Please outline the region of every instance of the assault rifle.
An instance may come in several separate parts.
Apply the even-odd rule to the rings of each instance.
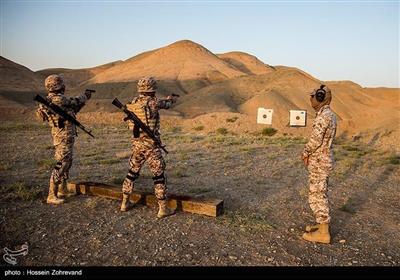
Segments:
[[[142,122],[138,116],[134,113],[128,110],[126,106],[121,103],[116,97],[112,102],[112,104],[122,110],[127,116],[125,119],[128,119],[134,122],[135,126],[137,126],[151,138],[154,142],[157,147],[161,148],[164,152],[168,154],[168,152],[162,144],[160,140],[156,137],[152,131],[146,124]]]
[[[82,124],[69,114],[57,105],[50,102],[41,96],[40,95],[36,95],[34,99],[34,101],[36,101],[42,104],[49,109],[64,119],[74,124],[92,137],[95,138],[92,134],[91,131],[87,130]],[[86,90],[88,91],[95,92],[94,90]]]

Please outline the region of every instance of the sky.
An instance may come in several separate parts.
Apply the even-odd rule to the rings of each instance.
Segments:
[[[118,60],[124,60],[145,51],[165,46],[179,40],[188,39],[200,44],[214,53],[222,53],[232,51],[242,51],[254,55],[267,64],[297,67],[321,80],[350,80],[367,87],[399,87],[399,1],[241,1],[36,1],[0,0],[0,55],[35,71],[47,68],[83,68],[95,66]]]

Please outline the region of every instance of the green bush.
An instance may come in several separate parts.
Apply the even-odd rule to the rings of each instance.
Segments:
[[[228,118],[227,117],[226,122],[230,122],[233,123],[239,118],[237,117],[231,117],[233,118]]]
[[[223,128],[219,128],[216,130],[217,134],[225,135],[229,132],[228,131],[227,129],[222,127]]]
[[[202,125],[198,126],[197,126],[193,128],[195,131],[200,131],[204,129],[204,126]]]
[[[175,133],[181,132],[182,130],[182,128],[178,126],[174,127],[173,126],[170,130],[170,132]]]
[[[261,133],[262,135],[267,136],[272,136],[276,134],[277,132],[278,131],[274,128],[269,127],[265,128],[261,131]]]
[[[389,164],[398,165],[400,164],[400,156],[398,155],[394,155],[390,156],[387,160]]]

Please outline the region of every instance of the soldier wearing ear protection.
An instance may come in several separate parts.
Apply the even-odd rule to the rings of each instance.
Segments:
[[[327,195],[328,181],[329,175],[333,168],[333,158],[332,143],[336,133],[336,117],[329,106],[332,98],[330,89],[324,85],[310,93],[310,102],[316,113],[316,117],[313,123],[311,136],[303,151],[302,156],[304,163],[308,168],[309,176],[309,204],[315,216],[317,224],[313,226],[307,226],[306,229],[307,232],[303,234],[303,238],[308,241],[324,243],[330,243],[329,225],[330,221],[329,204]]]

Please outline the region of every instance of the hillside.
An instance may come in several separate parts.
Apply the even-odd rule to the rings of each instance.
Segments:
[[[169,45],[142,53],[124,61],[117,61],[95,67],[82,69],[45,69],[34,73],[27,68],[1,57],[0,71],[1,75],[0,85],[2,116],[12,117],[14,106],[33,106],[32,95],[43,88],[42,84],[46,76],[53,73],[60,73],[66,78],[68,96],[83,92],[85,88],[93,88],[97,90],[92,99],[82,111],[82,117],[91,121],[101,121],[108,112],[118,111],[110,102],[112,98],[117,97],[126,103],[136,95],[136,81],[144,75],[153,75],[159,82],[158,96],[162,97],[172,93],[179,93],[181,97],[176,105],[171,110],[163,111],[162,115],[178,117],[184,128],[190,131],[196,126],[204,125],[204,132],[211,132],[220,127],[226,127],[230,131],[238,133],[259,131],[266,126],[256,124],[256,112],[259,107],[274,109],[273,125],[281,134],[298,135],[305,135],[309,133],[310,125],[305,128],[292,128],[288,126],[290,109],[301,109],[308,110],[309,125],[314,117],[314,110],[310,107],[308,93],[324,82],[332,89],[333,95],[332,107],[339,118],[338,136],[355,137],[361,136],[372,143],[383,142],[395,147],[399,140],[399,124],[400,94],[399,89],[381,88],[364,88],[352,81],[321,81],[300,69],[286,66],[271,66],[261,61],[251,54],[235,51],[216,55],[201,45],[188,40],[182,40]],[[233,117],[238,121],[228,122],[224,121]]]
[[[43,87],[39,77],[32,71],[26,67],[0,56],[0,92],[14,92],[39,91],[43,90]]]
[[[274,67],[267,65],[254,56],[243,52],[239,52],[230,52],[221,54],[217,54],[217,56],[225,61],[230,64],[234,66],[239,70],[249,75],[256,75],[268,73],[274,71]]]

